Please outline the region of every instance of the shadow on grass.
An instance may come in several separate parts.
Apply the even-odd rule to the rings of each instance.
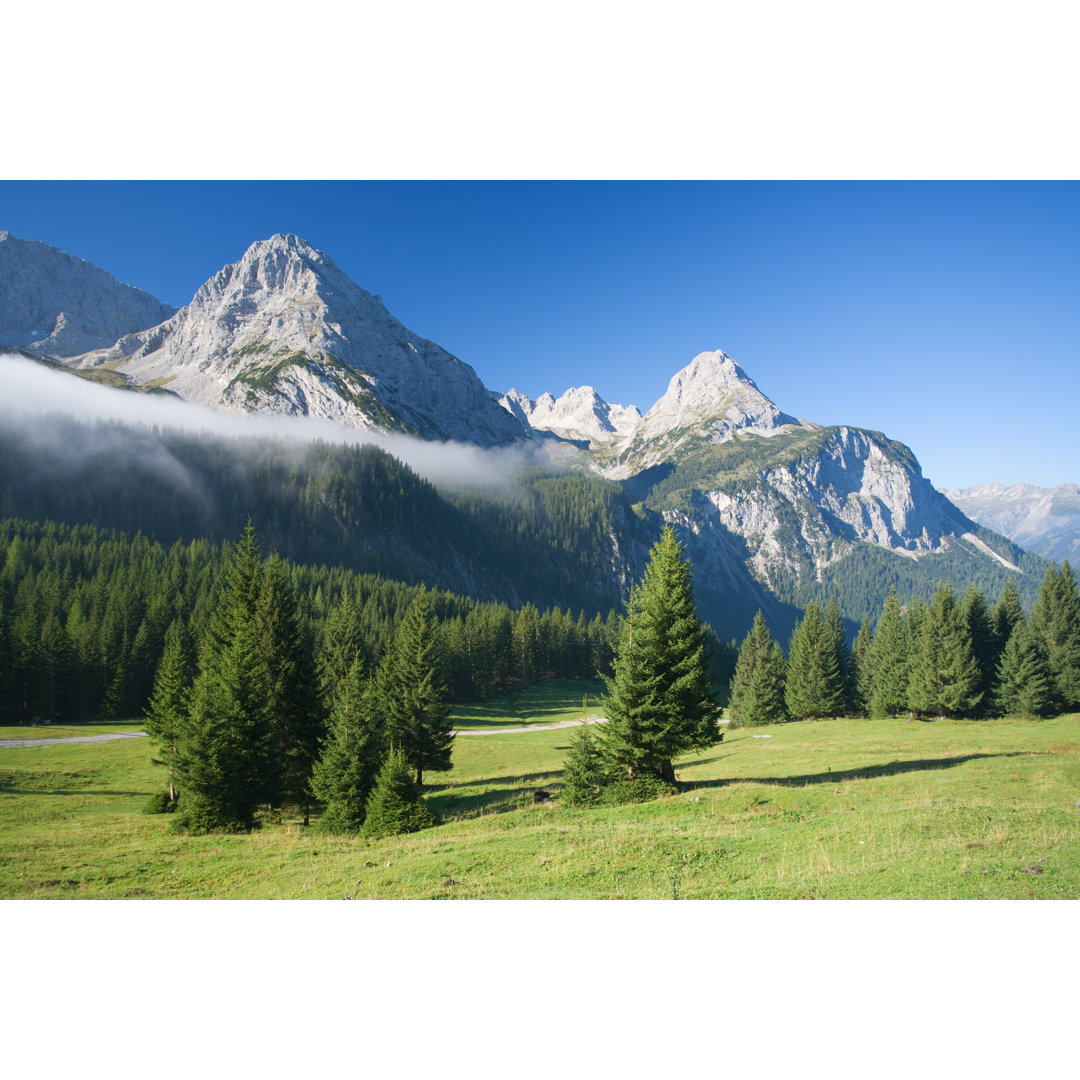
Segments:
[[[533,792],[537,789],[539,781],[549,785],[559,780],[561,774],[557,771],[530,774],[520,777],[508,778],[511,786],[496,787],[497,781],[487,780],[478,780],[459,785],[446,785],[439,788],[425,790],[424,800],[444,821],[469,819],[492,813],[501,814],[533,805]],[[491,789],[473,794],[459,795],[451,793],[463,788],[481,784],[489,785]]]
[[[1039,756],[1037,751],[1009,751],[998,753],[981,753],[942,758],[920,759],[905,761],[894,761],[887,764],[866,766],[861,768],[821,772],[784,777],[754,777],[744,776],[696,781],[687,781],[680,783],[680,790],[687,791],[702,788],[722,787],[737,783],[758,783],[779,786],[797,787],[825,783],[835,783],[856,779],[871,779],[913,772],[956,767],[970,761],[991,758],[1006,758],[1022,756]]]

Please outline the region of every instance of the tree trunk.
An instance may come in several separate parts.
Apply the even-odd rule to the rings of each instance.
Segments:
[[[673,785],[676,783],[672,762],[668,759],[663,759],[661,763],[661,779]]]

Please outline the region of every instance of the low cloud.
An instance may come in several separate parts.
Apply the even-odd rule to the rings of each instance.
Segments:
[[[52,413],[63,413],[85,422],[99,420],[172,429],[227,438],[261,438],[300,444],[320,440],[330,443],[375,445],[402,461],[421,476],[438,485],[488,488],[510,486],[519,470],[530,465],[552,465],[568,461],[562,446],[540,442],[485,449],[465,443],[429,442],[402,434],[356,429],[332,421],[301,417],[219,411],[161,394],[138,393],[104,386],[13,354],[0,354],[0,423],[12,424]],[[30,429],[36,442],[49,439],[48,425],[38,424]],[[164,471],[175,472],[177,463],[165,459],[152,462]],[[80,454],[91,448],[65,447],[66,452]],[[116,449],[124,452],[123,438]]]

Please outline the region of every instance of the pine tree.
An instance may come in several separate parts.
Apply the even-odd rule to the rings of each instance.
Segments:
[[[773,641],[760,609],[755,616],[752,627],[740,648],[732,681],[728,711],[731,727],[771,724],[782,722],[787,716],[784,696],[786,673],[786,662],[778,645]]]
[[[413,780],[410,762],[402,750],[393,748],[386,758],[377,776],[374,787],[367,801],[363,833],[371,839],[419,831],[437,823],[431,811],[420,799],[419,787]]]
[[[169,801],[176,804],[177,798],[174,776],[179,748],[187,725],[192,673],[191,643],[182,619],[176,618],[170,626],[166,634],[163,652],[157,668],[152,693],[146,710],[144,725],[148,735],[157,743],[160,763],[166,765],[169,781]]]
[[[329,728],[320,759],[315,764],[311,781],[312,790],[324,807],[320,827],[333,832],[354,832],[359,830],[365,820],[365,806],[386,753],[386,730],[376,711],[372,682],[364,677],[364,662],[358,657],[349,669],[335,696],[329,718]]]
[[[1075,576],[1066,559],[1059,570],[1052,566],[1048,569],[1041,585],[1031,616],[1032,629],[1041,637],[1046,650],[1058,706],[1063,711],[1080,710],[1080,597]]]
[[[415,596],[396,635],[385,665],[379,689],[391,741],[402,750],[415,769],[415,783],[422,788],[424,770],[446,771],[452,768],[451,757],[454,735],[448,719],[445,682],[445,659],[437,623],[427,590],[421,587]]]
[[[834,636],[828,631],[817,604],[811,601],[792,635],[789,648],[785,698],[789,715],[796,720],[837,716],[842,712],[844,703],[844,690],[841,667]]]
[[[972,586],[966,591],[961,610],[961,620],[971,646],[972,653],[979,670],[978,690],[980,697],[980,702],[975,711],[975,715],[985,715],[992,703],[992,696],[1000,652],[994,630],[992,614],[981,591]]]
[[[836,663],[839,673],[841,689],[841,700],[838,711],[849,712],[854,695],[854,691],[851,684],[850,651],[847,641],[847,633],[836,596],[830,598],[825,611],[824,622],[826,635],[836,656]]]
[[[583,717],[579,730],[573,739],[565,762],[562,776],[563,780],[562,801],[566,806],[581,806],[594,805],[600,800],[606,780],[606,774],[602,750],[597,737],[589,731],[587,720]]]
[[[1020,598],[1013,579],[1010,575],[1006,582],[1001,595],[993,610],[992,619],[999,657],[1016,625],[1023,621],[1025,617]]]
[[[263,566],[256,611],[261,657],[265,666],[267,706],[271,714],[274,768],[277,789],[269,801],[276,804],[284,800],[303,807],[304,823],[308,825],[310,797],[309,783],[324,729],[322,710],[317,692],[313,651],[301,623],[295,595],[276,554]]]
[[[616,650],[613,675],[606,678],[605,708],[609,719],[604,736],[605,757],[612,773],[632,781],[636,776],[652,776],[668,783],[674,783],[673,758],[719,742],[718,709],[712,696],[705,630],[697,615],[692,586],[692,569],[683,556],[683,548],[668,525],[653,548],[642,581],[630,594],[625,630]]]
[[[873,634],[870,628],[869,616],[864,616],[851,652],[850,666],[851,707],[853,715],[863,717],[869,716],[872,681],[872,671],[868,662],[868,657],[873,640]]]
[[[207,638],[200,652],[200,669],[193,691],[188,723],[177,754],[176,770],[182,795],[176,826],[198,832],[251,830],[257,806],[268,802],[279,787],[273,767],[273,722],[256,610],[261,584],[261,559],[255,533],[249,522],[243,541],[235,550],[226,572],[226,586],[212,617]]]
[[[908,709],[908,686],[910,679],[910,648],[909,633],[902,615],[895,587],[890,587],[866,661],[867,674],[863,676],[865,685],[869,685],[869,714],[876,719],[898,715]]]
[[[936,590],[920,629],[918,644],[912,663],[909,685],[909,700],[912,710],[920,714],[947,717],[972,716],[980,701],[980,674],[955,601],[951,583],[947,582]]]
[[[1027,620],[1021,620],[1015,626],[1002,654],[998,669],[996,703],[1003,715],[1037,717],[1053,712],[1055,696],[1053,680],[1045,647],[1040,636]]]

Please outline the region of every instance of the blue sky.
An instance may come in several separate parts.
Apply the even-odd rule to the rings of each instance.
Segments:
[[[473,366],[489,388],[538,394],[590,383],[609,401],[648,407],[665,391],[669,378],[701,350],[724,348],[782,409],[813,421],[870,427],[909,444],[936,486],[968,486],[994,479],[1045,484],[1080,481],[1075,431],[1080,382],[1080,183],[526,182],[59,182],[0,182],[0,229],[61,247],[174,304],[185,304],[203,281],[254,241],[278,232],[295,232],[326,252],[364,288],[382,295],[390,311],[412,330],[434,340]]]

